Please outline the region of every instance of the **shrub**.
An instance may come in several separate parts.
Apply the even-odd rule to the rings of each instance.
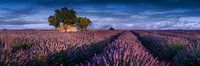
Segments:
[[[27,65],[32,66],[36,66],[34,65],[39,66],[44,66],[47,61],[48,54],[46,52],[42,51],[40,52],[33,57],[33,59],[28,62],[31,62]]]
[[[70,58],[74,58],[69,55],[72,55],[66,52],[68,51],[61,51],[57,53],[48,58],[47,62],[48,60],[48,64],[57,65],[65,63],[63,64],[68,64],[72,61],[71,60]]]
[[[177,54],[173,59],[172,65],[175,66],[199,66],[200,64],[200,44],[191,44],[187,46],[183,49],[177,53]]]
[[[0,62],[0,66],[4,66],[6,65],[2,62]]]
[[[114,41],[110,44],[108,44],[108,45],[102,52],[102,54],[98,54],[94,57],[92,59],[90,63],[87,63],[92,65],[93,64],[97,66],[134,66],[132,65],[139,66],[167,66],[167,64],[163,62],[158,61],[157,59],[153,57],[150,53],[147,52],[147,49],[140,44],[140,42],[138,42],[137,38],[132,34],[130,33],[132,32],[123,32],[125,33],[121,33],[123,34],[119,36],[119,38]]]
[[[6,64],[14,65],[27,66],[25,65],[32,66],[55,65],[59,65],[61,64],[66,65],[70,64],[83,62],[89,60],[89,58],[94,56],[95,53],[99,53],[108,43],[107,41],[110,41],[110,39],[113,35],[117,34],[122,31],[103,31],[105,30],[97,31],[91,31],[68,33],[63,33],[55,31],[31,30],[18,30],[14,31],[10,30],[12,31],[0,31],[0,39],[3,39],[3,44],[0,44],[0,61]],[[76,46],[74,47],[69,47],[71,46]],[[104,41],[103,42],[103,43],[100,42]]]
[[[149,48],[154,55],[155,56],[159,58],[161,60],[166,60],[171,61],[173,56],[176,55],[177,51],[181,49],[187,44],[189,43],[189,40],[185,39],[186,38],[172,37],[159,35],[155,34],[147,33],[145,34],[140,34],[139,37],[145,47]]]
[[[87,45],[87,44],[77,47],[78,46],[72,46],[68,47],[68,49],[66,50],[55,53],[55,54],[48,58],[49,63],[48,64],[56,65],[60,65],[60,64],[69,66],[81,63],[85,63],[90,60],[90,58],[94,56],[96,52],[97,54],[101,53],[102,49],[106,46],[107,46],[108,43],[112,41],[112,39],[115,39],[118,34],[115,35],[110,37],[110,38],[102,40],[102,41],[97,42],[90,44]]]
[[[30,47],[27,42],[14,42],[11,46],[13,52],[16,52],[18,50],[24,50],[30,48]]]

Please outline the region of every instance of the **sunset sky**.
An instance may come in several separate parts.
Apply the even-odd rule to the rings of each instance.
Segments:
[[[5,29],[3,28],[10,29],[53,29],[53,27],[48,25],[48,17],[53,14],[55,9],[58,9],[66,6],[73,9],[77,12],[78,16],[84,16],[90,18],[93,23],[89,28],[94,29],[105,29],[112,26],[113,27],[117,29],[185,29],[189,30],[196,29],[200,29],[200,0],[0,0],[0,29]]]

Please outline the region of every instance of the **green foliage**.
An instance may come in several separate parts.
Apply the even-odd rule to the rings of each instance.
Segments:
[[[57,28],[58,26],[59,28],[60,23],[58,22],[57,21],[55,16],[51,16],[48,18],[49,24],[50,25],[52,25]]]
[[[31,65],[44,66],[44,65],[47,59],[47,54],[43,53],[39,53],[41,54],[36,54],[32,60],[30,61],[33,62],[29,65]]]
[[[57,66],[61,64],[63,64],[65,66],[70,66],[70,64],[71,64],[76,60],[73,60],[77,57],[73,57],[77,54],[74,54],[77,47],[72,45],[69,45],[69,48],[66,50],[64,50],[57,52],[54,54],[49,58],[47,58],[47,60],[48,64],[52,65]],[[67,53],[70,51],[74,51],[71,53]]]
[[[85,18],[80,17],[76,19],[79,20],[77,22],[78,26],[83,30],[87,30],[87,28],[91,23],[90,19],[89,19],[85,17]]]
[[[66,7],[63,8],[59,9],[57,9],[55,10],[55,14],[53,16],[49,16],[48,21],[49,21],[49,25],[51,25],[57,28],[62,24],[67,24],[76,25],[82,29],[87,29],[87,28],[91,22],[88,18],[84,17],[86,18],[78,17],[76,16],[76,12],[72,9],[70,9]]]
[[[172,56],[173,57],[177,54],[177,50],[178,51],[184,47],[184,44],[180,43],[182,42],[177,41],[175,42],[173,42],[169,44],[168,43],[160,45],[158,43],[158,48],[157,46],[158,49],[154,52],[157,53],[159,58],[163,60],[167,60],[171,61],[172,60]],[[157,50],[159,50],[160,53],[159,54]]]
[[[166,59],[172,60],[171,58],[177,54],[177,50],[178,51],[184,47],[184,45],[178,42],[177,42],[173,44],[167,44],[169,45],[165,46],[167,48],[163,48],[163,52],[162,55],[166,57],[162,57]],[[169,58],[170,58],[171,59],[169,59]]]
[[[0,62],[0,66],[4,66],[6,65],[2,62]]]
[[[23,49],[24,50],[30,47],[26,42],[18,42],[20,43],[15,42],[10,46],[12,47],[12,51],[15,52],[18,50]]]
[[[144,45],[145,46],[151,50],[154,56],[158,57],[159,60],[163,60],[172,61],[172,57],[174,57],[177,53],[177,52],[183,48],[184,48],[185,44],[184,42],[177,40],[175,41],[168,38],[163,38],[156,36],[151,36],[147,35],[147,36],[140,37],[140,38],[142,41]]]
[[[199,52],[191,51],[190,54],[186,54],[186,57],[185,55],[184,59],[176,61],[174,62],[178,62],[180,65],[185,66],[199,66],[200,64],[199,62],[200,60],[199,61],[200,53]]]
[[[50,25],[52,25],[57,28],[58,27],[60,26],[60,23],[67,24],[75,24],[75,21],[77,17],[76,16],[76,12],[72,9],[68,9],[67,7],[63,7],[65,8],[57,9],[55,10],[55,14],[53,16],[49,16],[48,20]]]
[[[174,56],[173,61],[172,64],[171,62],[172,66],[199,66],[200,65],[199,61],[200,63],[199,57],[200,59],[200,45],[198,44],[190,44],[188,45],[183,49],[177,53],[175,57]]]

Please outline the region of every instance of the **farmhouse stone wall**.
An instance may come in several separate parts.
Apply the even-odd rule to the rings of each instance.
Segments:
[[[78,30],[77,26],[73,25],[69,25],[65,24],[63,26],[62,24],[59,28],[59,31],[62,32],[74,32],[78,31]]]

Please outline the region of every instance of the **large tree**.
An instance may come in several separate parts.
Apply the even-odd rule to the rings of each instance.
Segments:
[[[55,14],[50,16],[49,15],[48,22],[49,20],[49,25],[51,25],[55,27],[56,28],[57,28],[61,25],[76,25],[76,26],[81,28],[82,29],[87,29],[87,28],[91,23],[90,19],[89,19],[85,17],[86,18],[78,17],[76,16],[76,12],[72,9],[70,9],[66,7],[63,8],[59,9],[57,9],[55,10]]]

